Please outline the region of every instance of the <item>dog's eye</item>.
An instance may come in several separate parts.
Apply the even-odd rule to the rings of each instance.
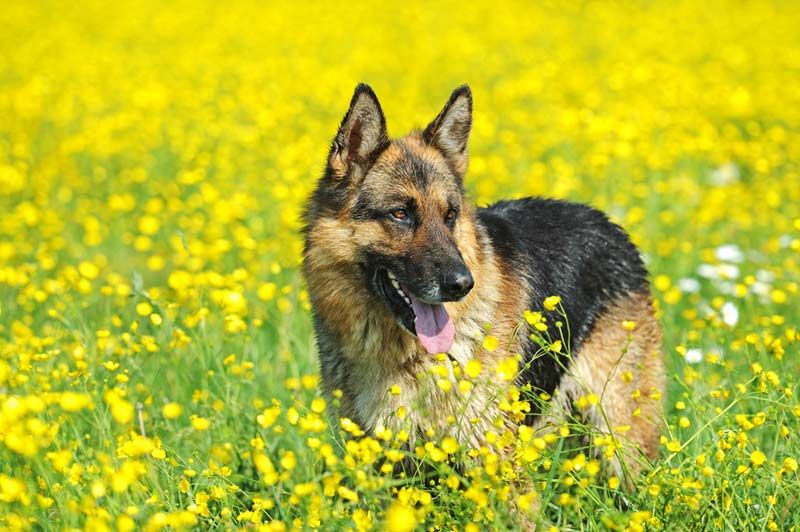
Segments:
[[[390,215],[391,217],[399,221],[406,221],[408,218],[408,214],[406,210],[404,209],[396,209],[392,211],[391,210]]]
[[[445,221],[450,222],[454,221],[457,215],[457,213],[455,209],[449,209],[445,216]]]

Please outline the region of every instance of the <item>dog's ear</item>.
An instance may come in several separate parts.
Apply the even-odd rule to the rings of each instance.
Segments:
[[[368,85],[360,83],[356,88],[350,103],[349,109],[340,126],[331,148],[328,161],[332,175],[338,179],[363,176],[381,152],[389,143],[385,120],[380,104],[374,92]]]
[[[455,174],[461,177],[466,173],[468,162],[467,146],[472,123],[472,94],[470,89],[467,85],[463,85],[454,90],[448,101],[440,113],[426,128],[423,133],[423,138],[426,143],[439,149],[445,156]]]

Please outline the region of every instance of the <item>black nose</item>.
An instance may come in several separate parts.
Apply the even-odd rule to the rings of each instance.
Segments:
[[[474,287],[474,280],[469,270],[464,266],[459,268],[455,268],[446,273],[442,285],[442,291],[443,299],[448,300],[458,300],[465,296]]]

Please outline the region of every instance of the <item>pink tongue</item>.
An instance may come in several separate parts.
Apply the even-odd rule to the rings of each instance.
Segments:
[[[416,318],[415,323],[416,333],[424,348],[431,354],[443,353],[448,351],[452,346],[454,335],[454,325],[443,304],[431,304],[425,303],[410,295],[409,295]]]

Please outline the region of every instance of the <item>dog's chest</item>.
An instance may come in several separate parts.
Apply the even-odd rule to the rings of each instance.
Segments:
[[[370,339],[364,345],[378,346],[377,350],[361,359],[362,365],[357,377],[351,381],[351,414],[362,427],[372,433],[383,427],[394,431],[405,430],[413,437],[420,436],[430,429],[439,434],[449,434],[461,441],[479,442],[498,412],[492,412],[485,388],[466,389],[463,383],[465,362],[479,355],[480,341],[474,335],[459,334],[456,339],[448,357],[428,354],[413,341],[388,345],[376,339]]]

